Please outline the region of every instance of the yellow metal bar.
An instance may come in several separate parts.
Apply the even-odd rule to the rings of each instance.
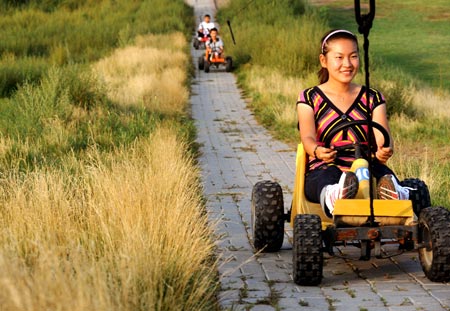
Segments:
[[[327,217],[318,203],[312,203],[307,200],[304,193],[304,187],[306,168],[307,164],[308,156],[305,151],[302,144],[300,143],[297,148],[296,165],[296,173],[294,185],[293,199],[292,203],[291,220],[290,225],[293,226],[294,224],[294,219],[297,214],[314,214],[319,215],[322,220],[322,229],[325,230],[327,226],[333,224],[333,220]]]
[[[411,200],[374,200],[374,212],[375,216],[409,217],[413,217],[414,215],[412,204]],[[369,200],[365,199],[350,199],[342,200],[342,199],[336,201],[333,214],[335,216],[370,216],[370,209]]]

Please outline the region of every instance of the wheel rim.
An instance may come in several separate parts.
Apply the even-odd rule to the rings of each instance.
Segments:
[[[424,225],[422,229],[422,243],[426,246],[424,247],[419,249],[419,251],[421,255],[422,261],[427,267],[431,267],[432,266],[433,258],[433,254],[431,236],[428,226]]]

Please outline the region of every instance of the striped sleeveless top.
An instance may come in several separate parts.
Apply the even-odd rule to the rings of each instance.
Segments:
[[[330,131],[341,124],[359,120],[366,120],[367,107],[368,105],[371,111],[378,106],[385,103],[384,97],[378,90],[369,88],[369,105],[367,104],[366,93],[366,89],[363,85],[355,100],[346,112],[340,111],[322,91],[319,87],[315,86],[300,92],[297,104],[305,104],[311,107],[314,112],[316,130],[317,134],[316,139],[319,145],[322,145]],[[358,125],[353,127],[349,127],[339,132],[331,138],[331,144],[337,146],[344,145],[355,142],[363,143],[368,141],[368,130],[366,125]],[[342,152],[336,160],[334,164],[344,171],[348,171],[354,159],[354,149],[347,152]],[[313,157],[309,157],[309,170],[317,169],[326,163]]]

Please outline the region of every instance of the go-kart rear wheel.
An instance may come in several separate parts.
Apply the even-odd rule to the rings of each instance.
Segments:
[[[231,72],[233,68],[232,58],[230,57],[226,57],[226,72]]]
[[[400,184],[405,187],[409,187],[415,189],[409,191],[409,199],[412,200],[414,213],[418,216],[421,210],[431,206],[431,201],[429,191],[427,185],[422,180],[414,178],[410,178],[403,180]]]
[[[203,70],[204,68],[205,60],[203,56],[202,56],[198,58],[198,68],[199,70]]]
[[[253,236],[253,242],[254,248],[258,251],[262,250],[264,252],[275,252],[279,250],[283,244],[284,232],[284,210],[283,195],[281,187],[278,183],[270,181],[262,181],[255,184],[252,191],[251,212],[251,217]]]
[[[323,256],[322,229],[321,220],[318,215],[306,214],[297,214],[294,220],[293,251],[293,275],[295,284],[312,286],[320,284],[323,274]]]
[[[419,219],[419,242],[421,246],[418,251],[421,265],[424,272],[428,279],[435,282],[446,282],[450,281],[450,229],[449,225],[450,217],[450,211],[449,211],[443,207],[430,207],[422,210]]]
[[[205,60],[204,63],[204,72],[207,73],[210,71],[210,67],[211,63],[207,60]]]

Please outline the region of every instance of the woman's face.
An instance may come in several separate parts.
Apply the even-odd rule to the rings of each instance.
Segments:
[[[320,60],[322,67],[327,68],[329,73],[329,79],[332,80],[343,83],[350,83],[356,75],[359,69],[359,54],[356,43],[353,40],[341,38],[343,39],[335,39],[328,42],[328,52],[326,55],[320,54]]]

